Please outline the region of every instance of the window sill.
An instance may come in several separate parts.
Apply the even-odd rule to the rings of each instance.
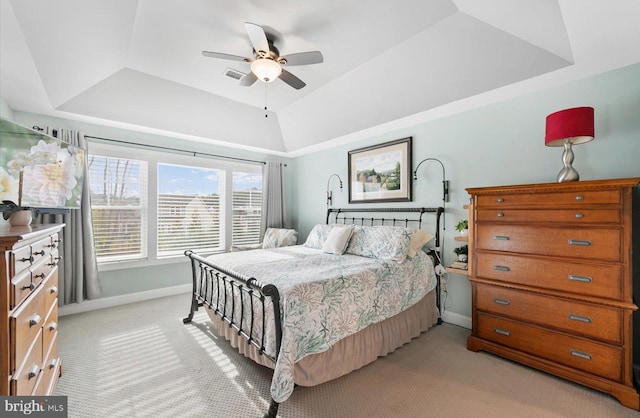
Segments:
[[[162,265],[188,262],[190,260],[183,254],[178,255],[161,257],[163,258],[151,259],[127,260],[110,262],[98,264],[98,272],[129,269],[134,268],[141,268]],[[224,253],[226,251],[213,251],[209,252],[198,253],[206,257],[211,255]]]

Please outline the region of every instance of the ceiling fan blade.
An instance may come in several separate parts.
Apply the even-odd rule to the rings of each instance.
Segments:
[[[222,59],[238,61],[242,61],[249,62],[249,59],[247,58],[235,55],[228,54],[215,52],[206,51],[202,51],[202,55],[206,57]]]
[[[287,66],[306,65],[321,63],[323,62],[323,57],[321,51],[310,51],[308,52],[296,53],[280,57],[280,60],[286,60],[282,64]]]
[[[239,84],[242,86],[250,86],[254,84],[258,79],[257,78],[253,72],[250,72],[247,74],[241,79]]]
[[[269,45],[267,37],[264,29],[260,26],[249,22],[245,22],[245,26],[252,45],[256,52],[262,51],[265,55],[269,55]]]
[[[279,77],[280,79],[292,87],[299,90],[300,89],[306,86],[306,83],[305,83],[297,77],[284,69],[282,69],[282,71]]]

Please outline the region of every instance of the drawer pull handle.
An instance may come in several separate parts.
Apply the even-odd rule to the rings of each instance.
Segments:
[[[584,214],[579,212],[575,214],[575,218],[580,219],[584,217]]]
[[[57,245],[56,243],[53,243],[49,245],[44,246],[48,248],[54,249],[58,246]]]
[[[580,195],[576,195],[575,198],[575,200],[580,201],[584,200],[584,196]]]
[[[28,257],[20,259],[21,262],[26,262],[28,261],[32,263],[34,261],[34,257],[33,256],[29,256],[31,257]]]
[[[510,301],[508,300],[497,298],[495,298],[493,299],[494,303],[502,305],[510,305]]]
[[[570,349],[569,352],[571,355],[584,359],[588,360],[592,360],[593,356],[589,354],[585,353],[572,349]]]
[[[504,217],[504,213],[500,212],[498,212],[497,214],[497,218],[498,216],[499,218]]]
[[[49,369],[54,369],[56,366],[56,359],[52,359],[49,365]]]
[[[56,286],[51,286],[50,290],[50,294],[54,294],[57,293],[58,289]]]
[[[591,246],[592,244],[593,243],[589,240],[578,240],[570,239],[568,242],[569,245],[580,246]]]
[[[29,380],[37,376],[40,370],[39,366],[34,364],[29,371],[28,376],[28,378]]]
[[[501,329],[499,328],[494,328],[494,331],[499,334],[506,336],[510,336],[510,331]]]
[[[53,267],[58,265],[58,263],[57,262],[53,262],[51,263],[47,263],[48,266]]]
[[[49,326],[49,330],[52,331],[56,330],[57,328],[57,323],[55,322],[51,322]]]
[[[591,283],[592,282],[592,278],[591,277],[575,275],[569,275],[568,277],[570,281],[575,281],[587,283]]]
[[[510,239],[510,237],[508,236],[497,235],[492,238],[495,240],[509,241]]]
[[[22,286],[22,290],[24,290],[28,289],[33,290],[35,287],[36,286],[32,283],[28,284],[30,285],[26,285]]]
[[[504,202],[504,199],[502,198],[497,198],[497,202],[500,203]]]
[[[588,317],[578,315],[570,314],[569,315],[569,319],[586,323],[591,323],[592,321],[592,319]]]
[[[510,271],[510,268],[507,266],[498,265],[494,265],[493,268],[494,270],[506,272]]]
[[[44,256],[45,254],[44,248],[43,250],[34,252],[33,254],[35,255],[39,255]]]
[[[43,273],[37,274],[33,277],[38,278],[44,279],[46,275],[44,272]]]
[[[29,325],[30,327],[36,325],[40,322],[42,318],[38,315],[36,314],[29,319]]]

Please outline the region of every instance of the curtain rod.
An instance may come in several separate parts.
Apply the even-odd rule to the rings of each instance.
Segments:
[[[192,154],[194,157],[198,155],[203,156],[219,158],[254,163],[262,164],[266,164],[265,161],[246,159],[245,158],[233,157],[196,151],[193,151],[176,148],[154,145],[134,143],[132,142],[108,138],[85,135],[85,138],[95,139],[104,141],[113,142],[130,145],[141,147],[146,147],[165,150],[185,153]]]
[[[153,145],[136,143],[108,138],[93,136],[89,135],[85,135],[85,138],[90,138],[104,141],[113,142],[136,146],[141,147],[146,147],[166,150],[186,153],[191,154],[195,157],[197,155],[220,158],[225,159],[255,163],[266,165],[265,161],[246,159],[237,157],[233,157],[216,154],[207,153],[195,151],[186,150],[175,148]],[[39,131],[44,131],[44,129],[38,126],[33,126],[32,129]],[[288,164],[284,164],[285,168]]]

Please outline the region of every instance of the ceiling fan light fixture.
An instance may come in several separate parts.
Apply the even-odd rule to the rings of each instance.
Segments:
[[[273,60],[269,58],[262,58],[254,60],[251,64],[251,70],[256,76],[260,80],[267,83],[271,82],[278,78],[282,71],[280,64]]]

